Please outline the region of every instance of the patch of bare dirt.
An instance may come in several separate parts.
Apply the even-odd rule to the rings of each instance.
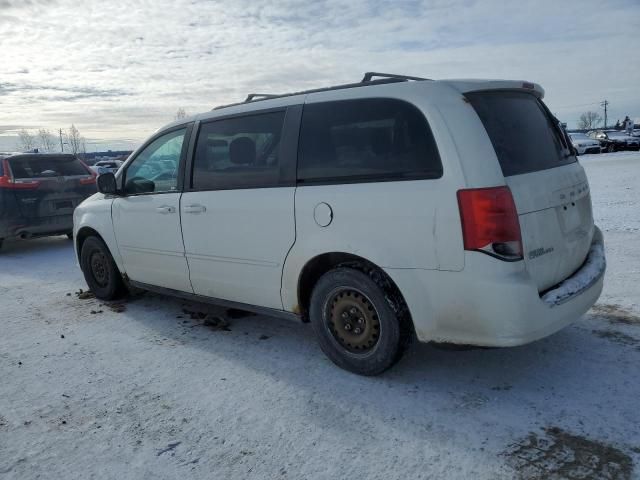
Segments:
[[[628,480],[632,478],[633,470],[633,462],[630,456],[614,446],[567,432],[557,427],[545,428],[544,434],[531,433],[521,441],[512,445],[504,454],[508,460],[508,464],[514,468],[518,477],[523,480],[558,480],[562,479],[573,480],[594,479],[609,480]]]
[[[74,293],[77,297],[77,298],[82,300],[91,299],[95,298],[95,294],[93,292],[89,291],[83,291],[83,289],[80,289]]]
[[[591,312],[594,315],[602,318],[613,324],[635,325],[640,327],[640,316],[618,305],[612,304],[597,304],[592,307]]]
[[[123,302],[110,302],[103,304],[110,310],[115,313],[122,313],[126,311],[126,304]]]
[[[189,315],[190,319],[198,321],[200,325],[207,327],[213,330],[231,331],[229,320],[219,315],[215,315],[209,312],[191,310],[183,307],[183,313]]]
[[[621,332],[616,331],[612,330],[592,330],[593,334],[601,338],[617,343],[621,345],[630,346],[635,346],[640,352],[640,340],[634,337]]]

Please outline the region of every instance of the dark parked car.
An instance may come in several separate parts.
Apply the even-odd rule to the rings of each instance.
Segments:
[[[587,133],[588,136],[597,140],[600,141],[601,147],[608,152],[613,152],[625,150],[632,150],[636,151],[640,150],[640,139],[636,137],[630,136],[622,132],[598,130],[593,130]]]
[[[74,156],[69,154],[14,154],[0,159],[0,247],[5,238],[25,238],[65,234],[71,237],[73,226],[72,212],[79,203],[96,192],[96,176],[87,166]]]

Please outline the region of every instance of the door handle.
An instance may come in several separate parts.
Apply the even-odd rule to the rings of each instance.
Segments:
[[[164,205],[164,206],[157,207],[156,210],[159,213],[164,214],[175,213],[176,210],[175,207],[171,206]]]
[[[194,214],[203,213],[206,211],[206,207],[204,205],[196,204],[191,204],[193,205],[188,205],[184,206],[183,211],[186,213],[190,213]]]

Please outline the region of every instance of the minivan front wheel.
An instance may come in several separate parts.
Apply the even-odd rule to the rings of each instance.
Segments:
[[[351,268],[339,268],[322,275],[312,292],[309,310],[310,319],[322,350],[335,364],[349,371],[363,375],[377,375],[389,368],[399,360],[402,352],[403,337],[401,327],[401,320],[392,308],[384,289],[365,273]]]
[[[83,273],[87,284],[96,297],[102,300],[112,300],[119,297],[124,291],[124,285],[119,271],[105,243],[99,238],[95,236],[90,236],[84,242],[81,249],[80,262]]]

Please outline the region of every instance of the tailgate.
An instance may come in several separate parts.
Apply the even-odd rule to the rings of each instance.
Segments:
[[[67,177],[59,177],[52,179],[39,179],[37,188],[29,189],[17,189],[13,191],[22,216],[29,218],[42,217],[48,217],[58,215],[71,215],[74,209],[86,198],[95,193],[96,189],[95,185],[81,185],[81,178]]]
[[[594,230],[589,187],[584,170],[578,162],[565,166],[506,178],[507,184],[511,189],[519,216],[523,244],[524,258],[528,271],[536,283],[539,291],[543,291],[559,283],[577,270],[583,263],[589,250]]]
[[[71,215],[76,206],[96,191],[94,175],[78,159],[71,155],[26,154],[12,157],[6,160],[12,179],[11,188],[21,215],[28,218],[47,217],[59,215]]]
[[[506,182],[512,193],[519,218],[523,245],[523,254],[527,269],[541,292],[561,282],[577,270],[585,260],[592,240],[594,228],[588,182],[584,170],[571,153],[567,136],[538,96],[524,91],[495,90],[469,93],[465,94],[480,118],[492,143]]]

